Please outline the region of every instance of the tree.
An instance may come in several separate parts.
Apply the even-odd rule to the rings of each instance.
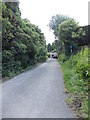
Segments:
[[[58,32],[59,24],[60,24],[64,21],[68,19],[68,17],[67,16],[63,16],[63,15],[58,14],[54,16],[52,16],[52,17],[49,24],[50,30],[51,28],[54,32],[55,37],[58,37]]]
[[[78,43],[78,45],[83,46],[83,45],[87,45],[88,43],[87,39],[86,36],[87,38],[86,33],[83,29],[83,28],[80,27],[76,29],[76,31],[72,33],[72,37],[73,39],[77,39]],[[87,28],[87,30],[88,30],[88,29]]]
[[[19,4],[17,3],[9,2],[5,2],[7,3],[2,3],[2,37],[3,35],[2,42],[2,62],[2,76],[5,77],[11,77],[16,74],[28,68],[28,67],[33,65],[37,63],[38,62],[42,62],[46,60],[46,44],[44,35],[38,27],[38,26],[35,25],[30,23],[31,22],[27,19],[22,19],[21,17],[21,13],[19,9]]]
[[[52,51],[52,45],[49,43],[47,46],[47,51],[50,52]]]
[[[74,47],[72,48],[73,50],[73,52],[76,47],[77,47],[78,43],[77,39],[75,39],[73,38],[73,34],[79,26],[78,25],[78,24],[74,19],[70,18],[60,24],[59,26],[58,37],[62,44],[63,42],[65,46],[66,51],[65,49],[65,51],[67,55],[70,55],[70,47]]]

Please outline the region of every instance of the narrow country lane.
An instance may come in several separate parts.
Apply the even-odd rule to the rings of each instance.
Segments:
[[[49,59],[48,61],[29,71],[23,73],[9,81],[4,83],[2,87],[2,114],[3,118],[75,118],[74,114],[68,106],[65,101],[66,96],[64,92],[65,89],[64,84],[63,77],[60,66],[57,60],[53,59]]]

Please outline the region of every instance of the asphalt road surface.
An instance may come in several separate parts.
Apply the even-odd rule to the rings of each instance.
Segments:
[[[23,73],[9,81],[4,83],[2,87],[2,117],[5,118],[75,118],[75,116],[74,114],[68,106],[65,101],[66,96],[64,92],[65,90],[64,84],[63,77],[60,66],[57,60],[51,59],[48,60],[48,61],[29,71]]]

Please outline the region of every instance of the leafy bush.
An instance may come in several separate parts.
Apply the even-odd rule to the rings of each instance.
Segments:
[[[78,74],[80,78],[81,79],[88,80],[89,76],[88,71],[88,48],[85,48],[84,51],[82,49],[81,51],[79,55],[78,54],[79,59],[77,63],[76,71]]]
[[[62,63],[66,61],[67,59],[65,55],[64,54],[60,54],[58,59],[60,63]]]

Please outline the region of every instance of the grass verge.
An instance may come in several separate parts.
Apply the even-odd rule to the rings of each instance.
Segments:
[[[59,59],[59,63],[60,62],[64,77],[64,79],[66,90],[65,92],[69,94],[69,98],[66,100],[68,104],[74,111],[78,117],[83,118],[88,118],[88,81],[90,76],[88,72],[88,48],[86,48],[80,52],[76,55],[71,56],[68,60],[66,59],[65,61],[65,57],[64,55],[60,55],[58,61]]]

